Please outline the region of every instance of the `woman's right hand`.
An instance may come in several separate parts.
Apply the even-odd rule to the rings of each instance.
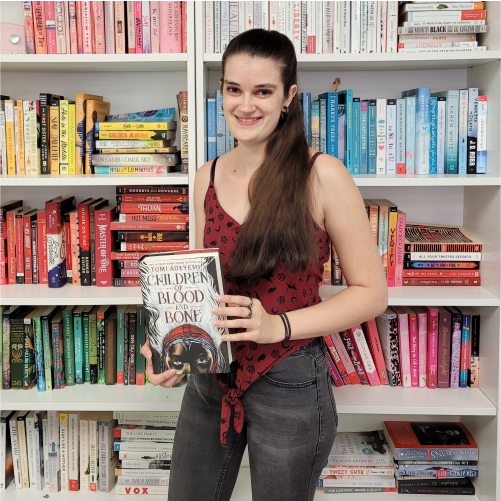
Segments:
[[[174,385],[178,383],[183,379],[184,375],[176,375],[176,369],[169,369],[159,374],[153,374],[152,358],[152,354],[148,338],[143,346],[142,346],[140,351],[147,360],[147,366],[145,370],[145,376],[149,383],[155,386],[159,385],[165,388],[170,388]]]

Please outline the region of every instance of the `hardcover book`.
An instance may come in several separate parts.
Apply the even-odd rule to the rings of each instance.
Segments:
[[[229,372],[231,362],[235,359],[231,342],[221,342],[221,336],[229,331],[213,326],[217,317],[211,312],[212,308],[220,304],[217,300],[217,296],[225,293],[219,251],[214,249],[187,252],[179,251],[152,254],[139,258],[139,274],[151,349],[154,373],[158,374],[168,369],[175,368],[178,374],[197,373],[220,373]]]

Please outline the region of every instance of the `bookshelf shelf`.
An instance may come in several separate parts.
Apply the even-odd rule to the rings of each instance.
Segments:
[[[0,286],[0,304],[19,305],[62,305],[69,304],[73,305],[122,304],[136,304],[143,303],[139,287],[112,287],[114,288],[73,286],[69,284],[59,289],[52,289],[44,285],[14,285]],[[389,305],[402,306],[416,306],[420,305],[435,306],[500,306],[500,299],[481,287],[402,287],[389,289]],[[321,286],[320,291],[321,298],[325,299],[343,290],[346,286]]]
[[[166,184],[171,185],[184,185],[189,183],[189,175],[180,173],[171,173],[161,176],[150,176],[118,175],[101,174],[97,175],[74,175],[70,176],[54,175],[22,176],[8,176],[4,175],[0,176],[0,186],[11,187],[28,187],[37,186],[41,187],[64,186],[105,186],[128,185],[162,185]]]
[[[59,72],[69,73],[106,72],[162,72],[187,71],[188,53],[178,53],[176,54],[80,54],[76,55],[60,54],[41,55],[31,54],[2,54],[0,59],[2,72],[40,72],[44,73]]]
[[[496,407],[479,388],[469,388],[456,390],[444,389],[431,390],[427,388],[393,388],[389,386],[381,386],[373,388],[369,386],[356,385],[339,388],[333,387],[338,414],[392,414],[402,416],[439,415],[496,416]],[[103,411],[111,408],[115,411],[131,411],[139,408],[143,411],[179,411],[185,388],[184,380],[180,387],[168,389],[150,385],[142,386],[130,385],[98,386],[87,383],[48,392],[38,392],[35,388],[28,391],[12,390],[2,391],[2,409],[22,410],[58,410],[79,411],[84,410]]]
[[[334,70],[339,71],[349,70],[354,71],[372,71],[397,70],[460,69],[471,68],[500,60],[501,50],[488,50],[483,52],[473,53],[450,53],[446,54],[434,53],[410,54],[303,54],[297,55],[298,71],[330,71]],[[203,54],[204,66],[209,70],[221,70],[222,54]]]
[[[501,186],[501,179],[498,174],[476,175],[430,175],[426,176],[401,174],[399,175],[354,175],[353,178],[357,186],[362,187],[450,187],[473,186]]]

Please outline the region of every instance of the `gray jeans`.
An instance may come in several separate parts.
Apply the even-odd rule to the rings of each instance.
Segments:
[[[286,357],[246,390],[241,400],[244,408],[244,427],[238,435],[231,423],[227,437],[227,449],[220,445],[221,402],[224,393],[212,375],[191,376],[184,395],[174,443],[169,485],[168,501],[229,501],[236,481],[245,447],[249,447],[249,455],[253,501],[313,501],[318,479],[327,460],[337,433],[337,415],[324,342],[316,346],[300,350]]]

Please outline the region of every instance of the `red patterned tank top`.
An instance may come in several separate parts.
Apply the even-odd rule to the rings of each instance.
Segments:
[[[225,282],[226,294],[246,296],[259,299],[268,314],[277,314],[311,306],[321,301],[319,294],[319,285],[323,272],[323,265],[330,256],[330,237],[312,218],[318,247],[318,262],[307,270],[296,274],[291,274],[284,263],[280,263],[271,277],[262,279],[254,286],[237,286],[229,281]],[[277,363],[295,351],[311,342],[313,338],[268,344],[257,344],[253,342],[236,342],[234,346],[237,365],[234,384],[229,385],[227,374],[215,374],[216,379],[225,392],[222,403],[220,440],[226,448],[226,436],[229,429],[232,408],[235,430],[240,433],[243,425],[244,413],[240,399],[247,388]],[[219,248],[224,272],[228,271],[230,264],[230,255],[234,248],[241,226],[220,206],[214,186],[214,175],[217,158],[212,163],[210,182],[204,199],[205,223],[203,242],[204,248]],[[320,153],[318,152],[311,159],[311,165]]]

